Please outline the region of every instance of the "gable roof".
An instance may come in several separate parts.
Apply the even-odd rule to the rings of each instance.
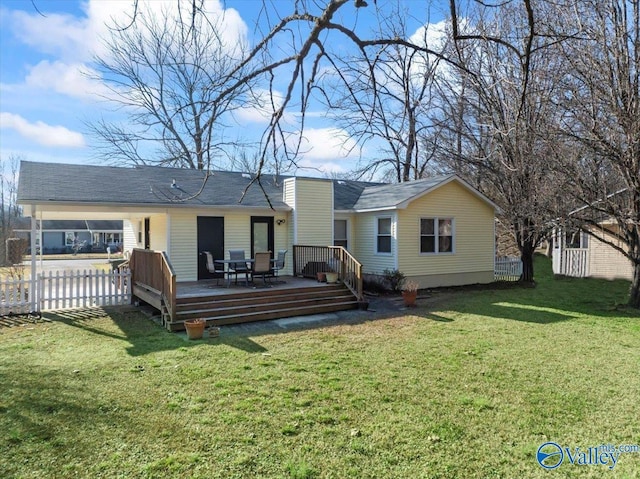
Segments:
[[[404,209],[413,201],[453,181],[458,183],[481,200],[489,205],[495,210],[499,209],[493,202],[483,195],[477,190],[455,175],[444,175],[396,184],[387,184],[379,186],[373,186],[365,188],[352,209],[359,212],[398,209]]]
[[[238,172],[215,171],[205,181],[205,173],[199,170],[150,166],[122,167],[45,163],[21,161],[18,192],[18,203],[74,203],[78,204],[172,206],[235,207],[239,206],[269,208],[269,204],[258,184],[254,184],[243,194],[253,178],[249,175]],[[282,200],[282,188],[271,175],[263,175],[261,182],[274,208],[286,210],[290,209]]]
[[[253,177],[247,173],[220,171],[213,171],[205,180],[206,174],[200,170],[151,166],[121,167],[47,163],[21,161],[18,191],[18,202],[22,204],[75,204],[111,206],[214,207],[272,208],[286,211],[292,209],[283,200],[283,190],[282,183],[286,176],[262,175],[261,180],[264,192],[256,182],[246,191]],[[445,175],[408,182],[391,184],[344,180],[319,180],[333,182],[334,210],[363,212],[406,208],[411,202],[454,180],[497,211],[497,206],[475,189],[455,175]]]

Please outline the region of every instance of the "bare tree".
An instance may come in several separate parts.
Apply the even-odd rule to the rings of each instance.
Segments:
[[[357,172],[358,177],[382,172],[392,180],[399,182],[422,178],[430,155],[422,152],[420,138],[428,137],[428,131],[434,127],[428,120],[432,97],[431,89],[440,59],[405,45],[390,44],[381,46],[371,54],[371,63],[363,59],[355,60],[350,56],[334,59],[337,67],[326,76],[328,80],[317,87],[321,92],[331,118],[363,146],[373,140],[383,145],[377,157],[362,164]],[[394,9],[380,19],[379,35],[394,38],[409,38],[406,24],[407,12]],[[429,22],[419,31],[412,40],[424,46],[428,46]]]
[[[224,18],[212,18],[202,9],[204,0],[198,0],[182,11],[179,1],[175,12],[164,11],[158,14],[150,10],[142,11],[136,1],[133,20],[127,25],[112,25],[109,38],[105,39],[106,53],[96,59],[99,78],[111,91],[107,99],[128,116],[129,121],[125,126],[102,119],[88,125],[99,141],[99,150],[106,161],[126,162],[132,164],[153,164],[198,169],[210,169],[215,161],[224,162],[229,150],[236,145],[236,138],[225,138],[225,122],[231,121],[230,113],[248,102],[251,82],[237,80],[246,76],[246,66],[238,67],[243,55],[242,42],[224,36]]]
[[[636,0],[611,0],[603,1],[589,0],[571,3],[570,7],[576,11],[582,20],[584,34],[579,40],[563,45],[564,59],[567,65],[562,103],[564,108],[563,131],[573,144],[578,157],[567,174],[572,186],[571,192],[583,207],[572,215],[572,220],[627,257],[633,266],[633,277],[630,290],[629,305],[640,309],[640,2]],[[605,229],[606,236],[596,232]]]
[[[445,142],[444,161],[498,204],[502,222],[509,225],[519,248],[523,265],[522,282],[532,282],[534,278],[533,259],[534,251],[551,227],[549,219],[552,211],[557,210],[557,197],[563,181],[550,166],[555,162],[562,161],[558,136],[553,134],[557,119],[555,98],[558,93],[558,76],[554,73],[559,58],[541,22],[545,12],[533,10],[531,2],[506,2],[497,7],[478,2],[467,12],[465,24],[457,17],[456,3],[452,1],[452,34],[455,41],[455,53],[462,68],[453,71],[449,80],[440,82],[443,87],[442,103],[450,130]]]
[[[0,264],[4,264],[7,261],[6,240],[12,238],[16,219],[21,216],[21,210],[17,202],[17,192],[19,164],[21,159],[19,156],[11,155],[5,160],[0,158],[0,259]]]

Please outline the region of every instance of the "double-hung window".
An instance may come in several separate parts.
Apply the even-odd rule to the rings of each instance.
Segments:
[[[454,224],[452,218],[420,218],[420,253],[429,253],[433,254],[448,253],[453,253],[454,241]]]
[[[390,254],[392,251],[392,224],[391,217],[377,217],[376,246],[376,252],[381,253]]]

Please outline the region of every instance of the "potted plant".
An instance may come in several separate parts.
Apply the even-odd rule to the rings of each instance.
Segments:
[[[188,339],[199,339],[203,337],[204,330],[207,322],[203,319],[199,318],[195,319],[187,320],[184,322],[187,334]]]
[[[326,282],[329,283],[337,283],[338,281],[338,273],[334,272],[327,272],[325,273],[326,277]]]
[[[413,307],[416,306],[416,302],[418,287],[418,283],[410,280],[405,282],[402,288],[402,295],[405,305],[409,307]]]

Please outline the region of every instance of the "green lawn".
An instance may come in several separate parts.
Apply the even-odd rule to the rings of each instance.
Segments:
[[[640,314],[622,307],[628,283],[591,280],[552,279],[547,260],[537,260],[538,287],[440,292],[410,314],[359,323],[247,337],[226,335],[218,339],[190,343],[131,311],[75,318],[37,325],[0,328],[0,478],[89,477],[359,478],[640,477],[640,453],[621,455],[613,471],[603,466],[576,466],[565,461],[557,470],[545,471],[535,461],[536,450],[549,440],[573,449],[605,444],[640,444]]]

